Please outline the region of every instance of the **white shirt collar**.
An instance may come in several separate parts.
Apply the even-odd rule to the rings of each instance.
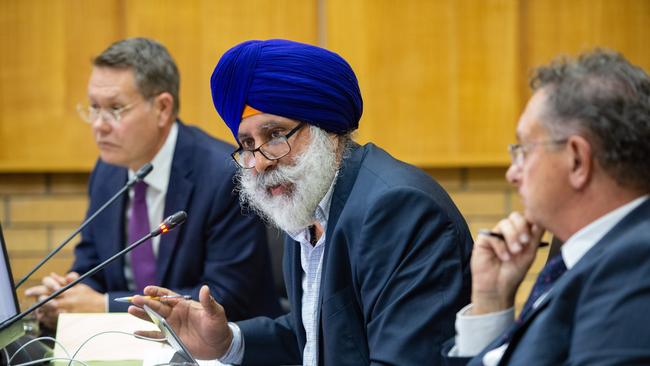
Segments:
[[[166,192],[168,187],[171,168],[173,158],[178,134],[178,123],[174,121],[166,140],[163,145],[154,157],[151,162],[154,168],[144,179],[148,186],[155,189],[160,192]],[[135,172],[129,169],[128,175],[130,180],[134,176]]]
[[[602,216],[581,229],[573,235],[562,245],[561,250],[562,256],[567,268],[570,269],[601,239],[619,222],[634,209],[643,203],[648,197],[648,195],[644,195]]]

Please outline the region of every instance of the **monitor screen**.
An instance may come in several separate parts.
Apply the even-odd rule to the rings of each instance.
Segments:
[[[19,307],[10,265],[9,262],[7,247],[2,232],[2,228],[0,225],[0,315],[0,349],[10,343],[22,334],[22,323],[18,322],[12,326],[4,326],[5,321],[19,313]]]

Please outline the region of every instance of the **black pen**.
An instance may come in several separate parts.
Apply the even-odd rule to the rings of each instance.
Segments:
[[[505,242],[505,238],[503,234],[499,233],[486,229],[480,229],[478,232],[479,235],[484,235],[493,237],[501,240]],[[545,241],[541,241],[538,246],[538,248],[541,248],[546,247],[550,245],[550,243]]]

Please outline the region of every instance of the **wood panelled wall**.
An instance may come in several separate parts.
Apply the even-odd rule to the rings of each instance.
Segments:
[[[91,59],[112,42],[130,36],[154,37],[167,46],[181,69],[181,118],[227,140],[233,141],[211,104],[208,79],[220,55],[232,45],[248,39],[286,38],[324,46],[342,54],[357,72],[365,102],[358,140],[375,142],[400,158],[423,167],[502,166],[509,162],[504,146],[512,141],[517,117],[529,94],[526,86],[528,70],[560,53],[573,54],[598,46],[619,49],[633,62],[650,71],[650,0],[237,0],[0,0],[0,172],[40,172],[89,171],[97,155],[89,128],[76,116],[75,105],[84,100]]]

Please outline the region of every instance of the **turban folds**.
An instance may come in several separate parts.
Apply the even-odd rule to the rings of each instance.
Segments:
[[[211,77],[212,98],[216,109],[236,138],[243,111],[247,105],[259,111],[305,122],[319,127],[329,132],[344,133],[357,129],[362,112],[362,99],[356,76],[347,62],[337,54],[319,47],[286,40],[272,40],[262,41],[255,40],[242,43],[228,50],[220,59]]]

